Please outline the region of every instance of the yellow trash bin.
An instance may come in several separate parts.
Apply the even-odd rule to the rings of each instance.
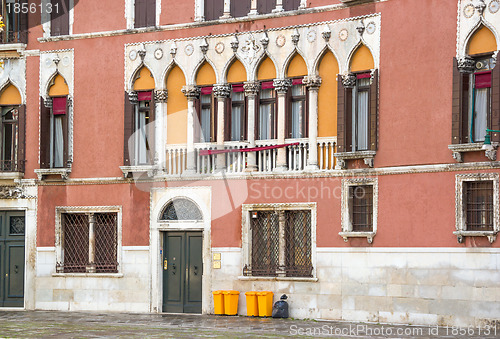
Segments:
[[[223,315],[225,314],[224,309],[224,296],[223,291],[219,291],[221,290],[217,291],[213,291],[214,305],[214,313],[217,315]]]
[[[257,292],[258,300],[258,306],[259,316],[262,317],[268,317],[272,316],[273,298],[273,292],[267,291],[263,291],[261,292]]]
[[[247,312],[247,316],[259,316],[258,299],[257,294],[258,293],[254,291],[250,291],[245,293],[246,297]]]
[[[225,314],[228,315],[237,315],[238,309],[238,305],[239,291],[230,290],[228,291],[221,291],[224,295],[224,306]]]

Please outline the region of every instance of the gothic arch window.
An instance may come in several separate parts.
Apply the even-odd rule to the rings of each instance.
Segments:
[[[168,203],[161,213],[160,221],[203,221],[202,213],[196,204],[190,200],[185,198],[178,198]]]

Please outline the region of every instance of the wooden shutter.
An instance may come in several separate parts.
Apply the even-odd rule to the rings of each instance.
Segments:
[[[287,138],[291,138],[292,136],[292,106],[292,99],[291,88],[286,92],[285,101],[285,137]],[[275,116],[277,116],[277,110]]]
[[[194,101],[193,105],[194,103],[195,114],[193,118],[194,124],[194,133],[193,138],[194,136],[194,142],[200,142],[202,133],[201,128],[201,99],[199,95]]]
[[[21,105],[18,109],[18,129],[17,152],[17,167],[16,171],[24,172],[25,153],[26,143],[26,105]]]
[[[247,16],[251,9],[251,0],[232,0],[230,4],[231,8],[230,12],[232,17],[242,17]]]
[[[209,21],[210,20],[217,20],[223,15],[224,7],[224,0],[205,0],[205,20]]]
[[[147,140],[148,145],[147,149],[149,153],[149,158],[148,160],[150,164],[154,164],[155,152],[155,137],[156,139],[155,131],[156,131],[155,127],[156,113],[154,96],[154,92],[153,90],[151,94],[150,109],[148,126],[149,132],[149,137]]]
[[[28,22],[28,13],[22,13],[22,10],[19,14],[19,23],[20,27],[19,38],[19,42],[27,44],[28,42],[28,27],[29,29]],[[22,9],[23,3],[26,3],[26,6],[28,6],[28,0],[21,0],[20,3]]]
[[[224,115],[225,113],[224,120],[224,141],[231,141],[231,136],[232,116],[232,102],[231,95],[225,99],[225,110]]]
[[[369,130],[370,140],[370,150],[375,151],[377,150],[378,142],[378,82],[378,70],[375,70],[373,76],[372,82],[370,86],[370,92],[369,96],[370,100],[369,105],[369,112],[370,120],[369,124],[370,132]]]
[[[338,75],[338,81],[337,79],[338,84],[337,103],[337,152],[346,152],[346,120],[345,122],[346,116],[346,92],[344,85],[343,87],[342,79],[341,75]]]
[[[156,0],[146,0],[146,11],[146,15],[145,26],[148,27],[154,27],[156,24]]]
[[[453,58],[453,79],[452,102],[452,144],[469,143],[468,122],[468,113],[469,109],[468,105],[469,97],[469,88],[470,74],[459,72],[457,59]]]
[[[131,160],[130,153],[135,154],[133,147],[134,143],[131,143],[132,149],[129,149],[129,139],[131,138],[134,131],[135,104],[132,104],[129,99],[129,94],[125,91],[124,100],[124,159],[124,166],[131,166]]]
[[[283,7],[285,11],[297,10],[300,4],[300,0],[283,0]]]
[[[257,10],[259,14],[266,14],[271,13],[274,8],[275,10],[276,4],[276,0],[258,0],[257,3]]]
[[[71,107],[70,106],[70,101],[68,97],[67,96],[66,107],[66,114],[62,116],[63,138],[63,167],[69,167],[68,165],[69,153],[69,116]]]
[[[491,91],[491,129],[496,130],[500,130],[500,66],[497,64],[495,68],[492,70]],[[495,142],[500,142],[500,133],[496,132],[491,132],[491,140]]]
[[[53,10],[51,14],[51,36],[68,35],[69,33],[69,0],[51,0]]]
[[[42,96],[40,99],[40,107],[41,111],[40,120],[40,168],[50,168],[50,127],[51,109],[46,107],[45,106],[44,99]],[[47,99],[52,101],[52,98]]]
[[[309,136],[309,125],[310,121],[309,113],[310,115],[309,106],[309,90],[306,86],[305,93],[305,97],[304,106],[305,104],[304,111],[304,116],[303,120],[304,124],[304,130],[303,136],[304,138],[308,138]]]
[[[145,0],[135,0],[134,9],[134,27],[137,28],[145,27],[146,25],[146,5]]]

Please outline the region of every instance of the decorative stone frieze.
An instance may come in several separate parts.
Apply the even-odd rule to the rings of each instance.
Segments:
[[[264,31],[264,35],[260,40],[261,43],[265,51],[267,48],[269,43],[269,39],[268,35],[266,31]]]
[[[237,52],[239,45],[239,41],[237,35],[234,35],[233,38],[230,43],[231,47],[231,48],[236,55],[236,53]]]
[[[326,43],[327,42],[330,40],[331,36],[331,31],[329,25],[326,25],[321,34]]]
[[[474,6],[480,15],[483,15],[484,11],[486,7],[486,5],[484,1],[485,0],[479,0],[479,2],[475,5]]]
[[[168,90],[155,90],[154,92],[154,96],[155,102],[166,103],[168,99]]]
[[[362,20],[359,25],[356,28],[356,29],[360,35],[361,36],[362,36],[366,28]]]
[[[21,199],[26,197],[26,196],[22,187],[16,186],[0,186],[0,199]]]
[[[229,97],[231,93],[231,86],[226,84],[218,84],[213,87],[213,92],[215,97],[220,99]]]
[[[292,84],[292,80],[290,79],[274,79],[273,81],[273,85],[275,89],[275,91],[279,94],[286,94],[290,86],[291,88]]]
[[[174,41],[171,46],[170,49],[170,53],[173,59],[174,58],[175,58],[177,51],[177,46],[175,42],[176,41]]]
[[[245,96],[250,97],[254,97],[259,93],[260,87],[260,83],[258,82],[245,82],[243,87],[245,92]]]
[[[291,36],[292,41],[295,46],[297,46],[298,43],[300,39],[300,34],[297,28],[296,27],[292,35]]]
[[[199,98],[201,91],[198,87],[194,86],[185,86],[181,89],[184,94],[188,99],[189,100],[193,100]]]
[[[207,55],[206,54],[208,50],[209,45],[207,40],[205,37],[202,42],[200,46],[200,50],[202,51],[203,55]]]

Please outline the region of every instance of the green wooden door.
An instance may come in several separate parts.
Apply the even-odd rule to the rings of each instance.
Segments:
[[[203,271],[202,254],[202,232],[165,232],[163,239],[163,311],[175,313],[201,313],[202,291],[202,275]]]
[[[18,211],[0,212],[0,307],[24,307],[24,277],[25,255],[25,219],[24,212]]]

